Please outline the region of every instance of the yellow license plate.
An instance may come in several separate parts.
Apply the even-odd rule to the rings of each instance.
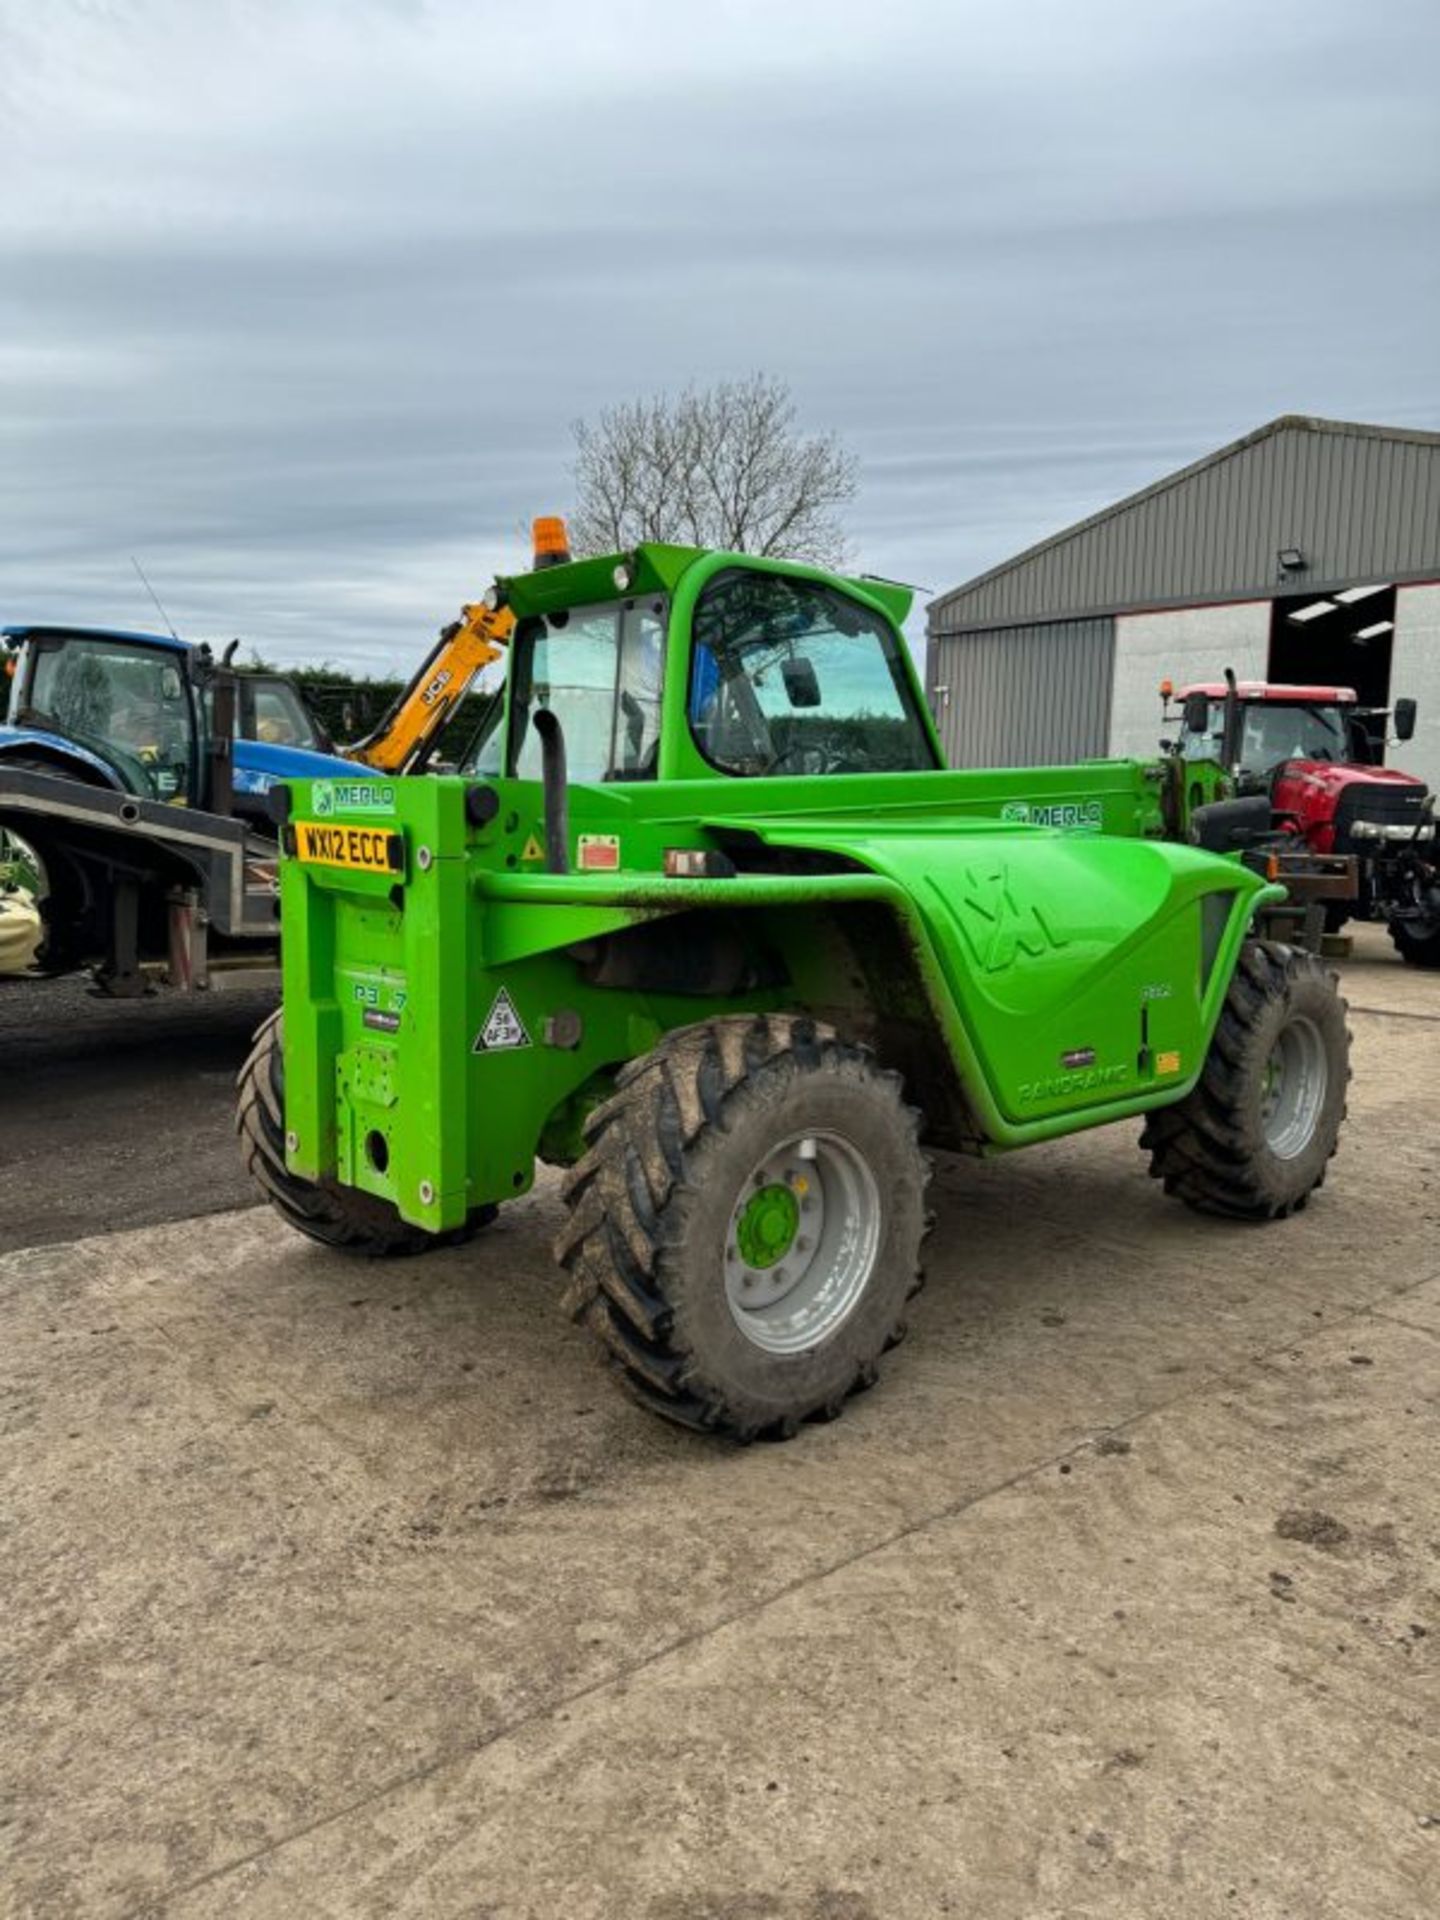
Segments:
[[[299,821],[294,826],[296,857],[303,863],[327,865],[369,872],[394,873],[403,869],[403,844],[401,834],[389,829],[357,825]]]

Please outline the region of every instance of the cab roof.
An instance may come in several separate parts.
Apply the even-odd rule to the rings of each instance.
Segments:
[[[625,596],[673,592],[686,572],[697,563],[718,557],[742,566],[786,572],[855,592],[881,606],[897,626],[902,626],[913,600],[913,590],[898,583],[835,573],[797,562],[790,563],[747,554],[719,555],[713,550],[644,541],[628,552],[585,558],[498,579],[507,604],[519,618],[587,604],[614,600],[621,594],[614,577],[617,567],[626,566],[633,575]]]
[[[1331,685],[1290,684],[1252,681],[1239,681],[1235,690],[1241,700],[1256,702],[1299,703],[1353,705],[1358,703],[1355,689]],[[1202,694],[1211,699],[1223,700],[1228,692],[1224,682],[1191,683],[1181,688],[1179,694],[1181,701],[1192,694]]]
[[[34,638],[55,635],[102,639],[144,644],[177,653],[189,653],[191,645],[172,636],[99,627],[80,626],[62,622],[37,622],[25,624],[13,624],[0,627],[0,636],[17,644]]]

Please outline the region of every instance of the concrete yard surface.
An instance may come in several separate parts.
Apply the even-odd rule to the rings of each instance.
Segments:
[[[237,982],[219,993],[119,1001],[94,996],[81,977],[0,979],[0,1252],[249,1204],[251,1189],[235,1149],[232,1123],[235,1075],[250,1049],[251,1036],[279,997],[273,986]]]
[[[984,1165],[947,1159],[937,1172],[928,1286],[875,1391],[789,1444],[738,1448],[666,1428],[619,1396],[561,1309],[548,1243],[562,1217],[552,1176],[470,1247],[398,1264],[353,1263],[309,1245],[259,1208],[146,1226],[0,1254],[0,1915],[466,1917],[470,1920],[1091,1920],[1226,1916],[1414,1920],[1440,1912],[1440,1173],[1437,1163],[1440,979],[1407,971],[1369,931],[1345,971],[1355,1039],[1351,1118],[1328,1183],[1301,1217],[1263,1229],[1195,1218],[1158,1191],[1126,1125]]]

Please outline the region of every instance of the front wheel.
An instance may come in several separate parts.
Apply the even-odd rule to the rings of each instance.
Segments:
[[[379,1197],[336,1184],[319,1185],[294,1174],[286,1166],[282,1011],[278,1010],[258,1028],[252,1049],[238,1076],[237,1129],[246,1166],[269,1204],[296,1230],[325,1245],[369,1258],[408,1256],[463,1242],[496,1215],[493,1207],[477,1210],[465,1226],[435,1235],[402,1220],[394,1206]]]
[[[567,1304],[598,1340],[634,1397],[669,1420],[743,1438],[789,1438],[805,1419],[835,1417],[850,1394],[873,1383],[879,1357],[903,1335],[905,1304],[919,1288],[928,1165],[918,1145],[918,1115],[902,1101],[899,1078],[805,1017],[759,1016],[718,1019],[674,1033],[619,1075],[616,1093],[587,1124],[588,1152],[565,1180],[569,1222],[556,1254],[571,1278]]]
[[[1401,958],[1408,964],[1423,968],[1440,968],[1440,912],[1428,920],[1395,920],[1390,922],[1389,929],[1392,941]]]
[[[1185,1098],[1148,1116],[1140,1145],[1151,1155],[1150,1175],[1163,1180],[1166,1190],[1199,1211],[1253,1220],[1279,1219],[1299,1210],[1323,1182],[1345,1113],[1349,1047],[1345,1003],[1337,991],[1336,978],[1312,955],[1276,943],[1254,941],[1244,947],[1198,1083]]]

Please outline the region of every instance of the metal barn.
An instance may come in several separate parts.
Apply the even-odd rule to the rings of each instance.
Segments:
[[[1403,764],[1440,788],[1440,434],[1287,415],[1035,546],[933,601],[928,608],[927,686],[952,765],[1034,764],[1114,753],[1153,755],[1161,731],[1160,680],[1214,679],[1228,664],[1242,677],[1354,685],[1365,703],[1381,706],[1407,693],[1419,700],[1419,725]]]

